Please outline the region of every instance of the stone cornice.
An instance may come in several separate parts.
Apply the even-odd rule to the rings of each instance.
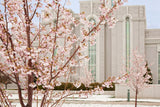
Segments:
[[[160,44],[160,38],[146,38],[145,40],[145,44]]]

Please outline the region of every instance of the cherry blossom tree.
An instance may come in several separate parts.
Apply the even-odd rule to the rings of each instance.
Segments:
[[[18,92],[19,101],[22,107],[31,107],[34,99],[41,95],[40,107],[51,106],[56,106],[63,103],[65,97],[75,94],[80,94],[86,95],[90,94],[97,93],[97,91],[102,91],[99,87],[93,90],[85,91],[72,92],[68,90],[65,90],[62,92],[57,93],[53,91],[54,87],[60,85],[62,80],[64,80],[74,73],[71,69],[79,65],[80,63],[85,67],[84,63],[81,63],[81,61],[85,62],[89,60],[88,56],[84,54],[88,46],[88,43],[93,46],[95,43],[95,37],[96,33],[100,30],[100,25],[106,23],[110,26],[113,26],[116,22],[115,18],[112,16],[112,12],[118,7],[123,4],[124,0],[114,0],[114,5],[111,7],[107,5],[108,1],[103,0],[100,8],[100,12],[99,21],[96,25],[92,23],[87,20],[84,12],[79,14],[79,19],[74,18],[72,12],[64,7],[64,5],[59,3],[62,0],[2,0],[0,7],[0,41],[1,39],[0,48],[0,54],[1,58],[0,63],[0,71],[5,75],[9,76],[10,81],[17,86]],[[11,107],[12,105],[8,98],[8,94],[7,94],[4,89],[2,85],[0,88],[0,97],[1,105]],[[82,82],[86,82],[83,84],[88,84],[89,81],[91,81],[91,75],[90,71],[83,72],[87,76],[86,80],[81,81],[78,77],[74,85],[78,88]],[[82,33],[79,37],[75,34],[72,33],[73,29],[70,25],[79,26],[79,24],[85,25],[80,29]],[[59,44],[58,41],[63,38],[65,44]],[[40,90],[38,86],[42,86],[45,90]],[[25,93],[21,92],[23,88],[27,92]],[[67,4],[69,4],[70,0],[66,0]],[[24,103],[24,99],[27,99],[27,103]],[[48,10],[43,13],[44,10]],[[76,55],[79,58],[75,58]],[[34,83],[34,78],[36,80]],[[76,46],[74,45],[76,42]],[[36,90],[32,90],[36,88]],[[55,21],[52,20],[55,19]]]
[[[147,70],[145,58],[136,51],[134,51],[132,56],[131,59],[133,59],[129,62],[132,64],[130,64],[131,66],[127,68],[125,68],[124,73],[126,76],[126,83],[135,93],[135,107],[137,107],[137,99],[138,93],[144,89],[144,88],[148,86],[148,84],[146,84],[150,81],[148,80],[152,77],[147,73]],[[126,73],[126,69],[127,71],[129,73]]]

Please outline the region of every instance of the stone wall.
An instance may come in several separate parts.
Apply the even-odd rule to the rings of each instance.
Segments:
[[[138,98],[142,98],[147,99],[147,98],[154,99],[160,99],[160,85],[155,84],[151,84],[153,85],[150,85],[147,87],[141,90],[138,95]],[[115,97],[118,98],[127,98],[127,93],[129,88],[130,90],[130,97],[133,98],[135,97],[135,92],[126,85],[124,84],[116,84],[115,93]]]

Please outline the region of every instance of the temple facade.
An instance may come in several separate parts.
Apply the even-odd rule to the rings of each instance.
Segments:
[[[90,60],[88,64],[88,69],[91,70],[94,77],[95,81],[100,82],[102,82],[111,76],[118,76],[122,73],[119,72],[122,70],[122,66],[125,64],[130,67],[130,61],[131,55],[134,50],[138,50],[138,51],[141,55],[145,56],[146,60],[147,61],[152,72],[153,79],[153,83],[156,84],[160,83],[160,29],[147,29],[146,27],[146,23],[145,6],[141,6],[135,5],[137,6],[122,6],[114,12],[114,16],[116,17],[118,21],[114,27],[110,28],[106,25],[101,25],[101,30],[96,36],[96,45],[93,46],[88,48],[88,55],[90,56]],[[88,20],[91,20],[95,22],[95,23],[99,21],[98,17],[99,13],[100,13],[98,8],[100,4],[99,0],[94,0],[90,1],[80,1],[80,12],[85,12],[86,15]],[[79,29],[75,29],[75,32],[77,32],[77,35],[81,35],[79,31],[81,27],[80,25]]]

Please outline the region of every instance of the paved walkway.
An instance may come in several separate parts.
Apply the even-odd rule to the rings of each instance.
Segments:
[[[65,104],[104,104],[109,105],[107,104],[121,105],[134,105],[135,102],[133,101],[128,102],[126,101],[105,101],[107,102],[101,101],[66,101]],[[160,102],[138,102],[138,105],[152,106],[159,106],[160,107]]]
[[[84,97],[80,98],[78,96],[74,95],[74,97],[71,96],[65,99],[65,104],[96,104],[111,105],[134,105],[134,99],[131,99],[130,102],[127,102],[127,99],[121,98],[113,98],[113,96],[109,95],[97,95],[89,96],[88,98]],[[153,106],[155,106],[160,107],[160,99],[138,99],[138,105]],[[15,103],[18,103],[19,102],[18,97],[15,93],[13,96],[14,97],[9,98]],[[40,97],[38,101],[40,102]],[[36,102],[36,101],[37,100],[33,101]]]

